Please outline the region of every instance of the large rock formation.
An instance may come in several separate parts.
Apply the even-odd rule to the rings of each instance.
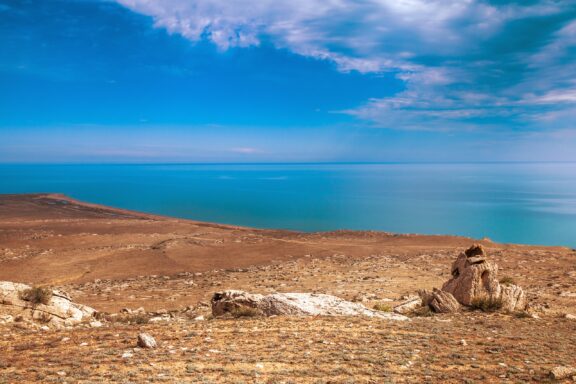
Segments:
[[[526,298],[522,288],[512,284],[508,285],[504,285],[500,284],[497,277],[498,273],[498,267],[495,263],[488,261],[485,251],[481,245],[474,245],[460,254],[452,266],[452,278],[443,285],[442,290],[453,295],[458,302],[463,305],[469,306],[478,300],[488,299],[501,302],[503,309],[512,311],[519,310],[524,310],[526,307]]]
[[[69,326],[77,324],[83,321],[92,319],[96,311],[93,308],[72,302],[71,298],[63,291],[33,288],[25,284],[16,283],[4,281],[0,281],[0,315],[11,321],[21,320],[27,322],[33,322],[37,324],[57,326]]]
[[[227,313],[236,313],[247,308],[255,309],[264,316],[281,315],[304,316],[363,316],[374,317],[391,320],[408,320],[407,317],[397,314],[371,310],[358,303],[349,302],[331,295],[304,293],[279,293],[267,295],[253,294],[236,290],[229,290],[213,294],[212,302],[212,312],[214,316],[221,316]]]

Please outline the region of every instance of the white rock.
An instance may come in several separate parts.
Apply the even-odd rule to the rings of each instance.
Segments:
[[[0,324],[4,324],[11,323],[14,321],[14,317],[11,315],[0,315]]]
[[[558,380],[563,380],[573,376],[576,376],[576,368],[567,366],[557,366],[550,371],[550,375],[553,379]]]
[[[406,301],[394,307],[393,311],[396,313],[401,314],[408,314],[414,311],[418,308],[422,307],[423,303],[421,298],[420,297],[416,297]]]
[[[156,348],[157,346],[156,340],[150,335],[147,333],[140,333],[138,336],[138,340],[137,344],[139,347],[146,348]]]
[[[52,295],[46,304],[40,303],[35,303],[22,299],[26,291],[33,288],[25,284],[16,283],[5,281],[0,281],[0,300],[3,304],[0,307],[0,316],[8,318],[7,316],[20,316],[27,320],[38,322],[44,322],[48,325],[57,326],[68,325],[72,326],[77,324],[88,318],[92,318],[96,310],[92,308],[72,302],[68,294],[58,290],[52,290]]]
[[[98,328],[103,326],[102,322],[101,322],[97,320],[90,322],[89,324],[91,328]]]
[[[575,320],[576,320],[576,315],[570,314],[566,314],[565,317],[566,319]]]
[[[266,316],[279,315],[308,316],[364,316],[392,320],[410,320],[405,316],[393,313],[381,312],[369,309],[361,304],[349,302],[334,296],[323,294],[301,293],[278,293],[265,296],[257,294],[253,294],[242,291],[230,290],[227,291],[215,293],[212,299],[212,311],[214,316],[219,316],[238,308],[244,307],[257,308]]]

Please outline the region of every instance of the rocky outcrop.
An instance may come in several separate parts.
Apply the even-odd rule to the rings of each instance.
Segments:
[[[362,316],[373,317],[391,320],[408,320],[408,318],[399,314],[383,312],[369,309],[358,303],[349,302],[334,296],[323,294],[299,293],[277,293],[268,295],[252,294],[247,292],[235,290],[214,293],[212,300],[212,312],[214,316],[221,316],[228,313],[234,313],[247,308],[253,309],[265,316],[281,315],[296,316]]]
[[[494,263],[488,260],[486,253],[481,245],[474,245],[460,254],[452,266],[451,272],[453,277],[443,285],[442,291],[450,293],[460,304],[468,306],[472,305],[474,301],[482,299],[488,299],[502,302],[502,308],[511,311],[526,309],[526,299],[523,289],[515,285],[504,285],[500,284],[497,277],[498,273],[498,266]]]
[[[450,293],[455,297],[458,302],[464,305],[470,305],[475,298],[480,297],[490,297],[499,295],[500,286],[497,279],[498,266],[494,263],[487,261],[485,251],[481,245],[475,245],[461,253],[453,264],[451,270],[452,278],[443,285],[442,290]]]
[[[9,319],[16,321],[32,322],[37,324],[57,326],[71,326],[87,320],[91,320],[96,311],[92,308],[79,304],[73,302],[69,296],[64,292],[56,290],[47,290],[47,294],[39,300],[34,300],[30,298],[30,293],[34,292],[33,288],[25,284],[2,281],[0,283],[0,315],[2,318]]]

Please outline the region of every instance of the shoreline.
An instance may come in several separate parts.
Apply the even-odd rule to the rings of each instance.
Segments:
[[[79,200],[66,195],[62,193],[30,193],[0,194],[0,205],[5,198],[17,200],[34,199],[48,199],[56,202],[63,201],[81,207],[109,213],[117,215],[124,215],[136,219],[177,222],[217,228],[229,230],[236,230],[255,231],[265,233],[280,233],[310,235],[326,235],[350,233],[355,234],[373,234],[382,235],[390,237],[443,239],[450,238],[464,240],[471,242],[479,243],[484,245],[545,248],[557,249],[574,250],[571,246],[556,245],[497,242],[486,237],[479,239],[467,236],[450,234],[401,233],[379,230],[371,230],[341,229],[322,231],[307,231],[277,228],[264,228],[197,220],[172,216],[150,213]],[[0,222],[6,222],[2,220],[0,215]]]

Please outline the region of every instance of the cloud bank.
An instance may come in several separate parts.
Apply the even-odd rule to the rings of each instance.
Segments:
[[[372,74],[391,72],[404,82],[405,89],[392,97],[368,100],[365,104],[340,112],[354,116],[376,127],[412,130],[468,130],[487,129],[500,130],[507,126],[521,127],[525,130],[575,130],[576,102],[576,5],[573,1],[434,0],[116,0],[132,11],[154,18],[155,26],[183,36],[193,42],[208,40],[222,50],[251,47],[267,44],[307,57],[333,62],[339,71]]]

